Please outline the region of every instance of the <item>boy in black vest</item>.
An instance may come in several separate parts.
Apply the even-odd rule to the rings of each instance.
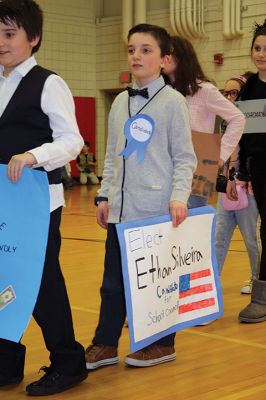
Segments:
[[[62,208],[64,201],[61,179],[61,167],[78,155],[83,144],[75,118],[73,98],[65,82],[55,74],[38,66],[33,55],[41,45],[43,17],[40,7],[32,0],[2,0],[0,4],[0,135],[1,139],[0,154],[0,163],[7,164],[8,177],[14,184],[19,180],[24,167],[42,168],[48,173],[50,196],[50,226],[43,273],[40,290],[33,313],[35,319],[41,328],[46,346],[50,353],[50,366],[42,368],[45,374],[41,379],[27,386],[26,390],[29,395],[49,395],[64,391],[84,380],[87,376],[84,349],[75,339],[71,313],[66,289],[59,262],[60,238],[59,228]],[[21,382],[24,376],[25,345],[0,338],[0,387]]]

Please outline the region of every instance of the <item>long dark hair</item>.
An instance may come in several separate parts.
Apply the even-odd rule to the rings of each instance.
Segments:
[[[177,36],[173,36],[171,39],[171,47],[172,45],[171,54],[175,59],[177,63],[177,67],[175,71],[175,77],[174,82],[171,82],[171,85],[185,96],[188,95],[194,95],[200,88],[199,83],[205,81],[210,81],[206,76],[203,71],[199,62],[195,51],[190,41],[185,38]],[[170,83],[169,78],[165,77],[167,82]]]

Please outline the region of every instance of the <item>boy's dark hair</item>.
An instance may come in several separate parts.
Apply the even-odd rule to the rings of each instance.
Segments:
[[[33,47],[32,52],[33,53],[37,52],[40,47],[42,38],[43,18],[43,13],[41,9],[37,3],[33,0],[2,0],[0,3],[0,22],[7,24],[11,23],[16,24],[18,28],[22,27],[25,31],[29,42],[39,36],[39,41],[35,47]]]
[[[253,48],[253,46],[255,41],[258,36],[262,35],[266,36],[266,19],[265,19],[263,24],[259,25],[261,24],[255,23],[254,26],[253,37],[251,47],[251,52]]]
[[[90,142],[87,140],[85,140],[84,143],[87,147],[90,147]]]
[[[170,39],[170,35],[168,33],[165,29],[161,27],[156,25],[146,24],[142,23],[144,24],[140,24],[136,25],[129,30],[127,38],[129,40],[132,35],[136,33],[146,33],[151,35],[157,42],[161,50],[161,56],[164,56],[171,53]]]
[[[171,54],[175,59],[177,63],[177,67],[175,71],[175,81],[171,83],[173,87],[184,95],[193,95],[200,89],[199,82],[209,81],[209,80],[204,73],[201,66],[199,62],[195,51],[190,41],[185,38],[177,36],[173,36],[171,39],[171,45],[172,49]],[[166,82],[170,79],[166,77]]]

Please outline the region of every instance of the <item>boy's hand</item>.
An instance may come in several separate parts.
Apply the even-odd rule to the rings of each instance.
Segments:
[[[37,163],[37,161],[34,156],[30,153],[22,153],[24,154],[19,154],[12,156],[7,166],[7,170],[8,178],[14,183],[16,183],[20,178],[22,173],[22,169],[25,167],[30,167],[35,164]]]
[[[173,227],[176,227],[184,221],[187,216],[188,209],[187,208],[186,204],[182,203],[184,202],[176,201],[171,201],[169,207],[169,211],[171,215],[172,219]]]
[[[108,202],[106,201],[101,201],[97,207],[97,212],[96,214],[97,218],[97,222],[102,228],[107,229],[108,209]]]

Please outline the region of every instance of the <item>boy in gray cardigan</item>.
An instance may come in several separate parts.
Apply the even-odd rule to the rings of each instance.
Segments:
[[[117,96],[112,106],[109,118],[109,136],[101,187],[95,200],[97,207],[97,220],[100,226],[107,229],[106,249],[103,281],[101,289],[101,307],[99,321],[93,341],[86,351],[87,369],[95,369],[101,366],[118,363],[117,348],[126,313],[120,251],[115,226],[118,223],[171,213],[174,228],[178,226],[187,216],[187,201],[190,193],[193,174],[196,167],[196,159],[193,149],[186,101],[182,95],[165,84],[160,74],[165,61],[170,52],[170,42],[168,33],[161,27],[141,23],[130,30],[128,36],[128,63],[135,81],[133,87]],[[175,360],[174,333],[135,353],[128,355],[125,359],[126,364],[138,367],[145,367]]]

